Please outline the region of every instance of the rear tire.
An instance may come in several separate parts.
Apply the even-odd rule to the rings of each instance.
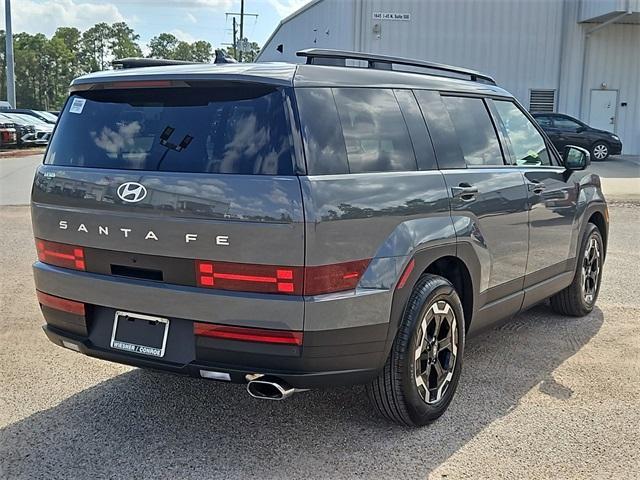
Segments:
[[[571,284],[563,290],[551,297],[551,308],[559,314],[578,317],[587,315],[592,311],[598,296],[601,281],[604,253],[602,236],[596,225],[589,223],[583,237],[580,249],[574,278]]]
[[[598,141],[592,146],[591,151],[591,159],[595,161],[603,161],[607,159],[610,155],[610,149],[607,143],[602,141]]]
[[[373,405],[381,415],[396,423],[409,426],[422,426],[434,421],[444,413],[453,397],[460,377],[465,341],[465,323],[461,302],[452,284],[442,277],[425,273],[417,282],[407,303],[391,352],[383,369],[377,378],[365,388]]]

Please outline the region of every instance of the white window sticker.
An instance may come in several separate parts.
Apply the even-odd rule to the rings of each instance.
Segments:
[[[82,98],[74,98],[72,102],[71,106],[69,110],[70,113],[79,114],[81,114],[85,105],[86,101],[86,99]]]

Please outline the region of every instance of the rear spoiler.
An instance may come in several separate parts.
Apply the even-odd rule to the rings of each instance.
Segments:
[[[180,60],[157,58],[129,57],[130,58],[117,59],[112,62],[112,66],[116,69],[124,69],[150,67],[160,66],[181,65],[205,64],[202,62],[188,61]],[[214,64],[229,63],[238,63],[235,59],[228,57],[223,50],[217,49],[215,52],[215,57]]]

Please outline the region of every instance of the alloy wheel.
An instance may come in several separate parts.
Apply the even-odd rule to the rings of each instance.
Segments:
[[[590,305],[594,302],[598,286],[598,282],[600,273],[601,260],[601,256],[599,244],[596,238],[592,236],[585,251],[582,263],[582,283],[583,297],[585,302]]]
[[[603,144],[599,144],[594,147],[593,152],[594,157],[599,160],[602,160],[608,157],[608,147]]]
[[[420,396],[426,403],[431,404],[438,402],[446,392],[453,376],[457,358],[458,334],[457,319],[453,307],[445,300],[440,300],[433,303],[425,313],[420,324],[414,355],[415,367],[415,380]]]

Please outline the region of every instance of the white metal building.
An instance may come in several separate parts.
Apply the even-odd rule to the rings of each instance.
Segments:
[[[532,111],[557,111],[577,117],[594,127],[612,131],[622,138],[625,154],[640,154],[640,0],[314,0],[282,21],[264,45],[258,61],[303,61],[294,52],[304,48],[333,48],[416,58],[472,68],[490,74]]]

